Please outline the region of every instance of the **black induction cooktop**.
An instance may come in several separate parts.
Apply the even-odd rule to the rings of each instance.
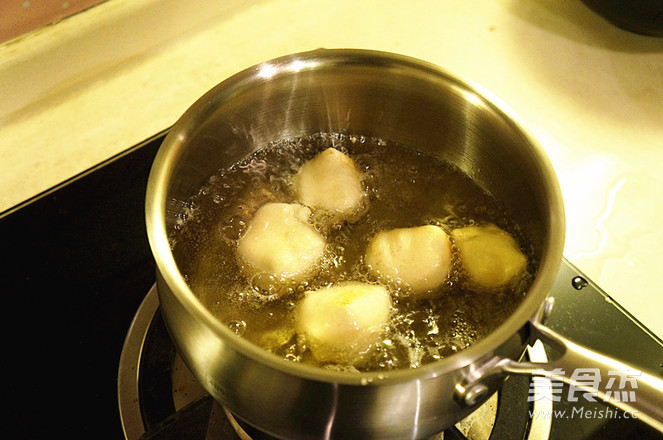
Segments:
[[[162,132],[123,153],[0,215],[0,289],[4,302],[0,316],[3,340],[0,368],[0,439],[39,439],[66,436],[70,438],[115,439],[124,438],[118,407],[118,366],[127,331],[141,303],[155,282],[155,264],[149,248],[144,221],[145,188],[152,162],[166,132]],[[663,367],[663,344],[590,282],[591,289],[581,289],[584,285],[569,287],[576,278],[575,268],[567,264],[557,279],[563,294],[551,316],[549,326],[565,328],[564,334],[613,355],[626,354],[626,358],[659,373]],[[639,422],[603,424],[589,427],[574,421],[553,426],[551,439],[663,438],[659,433]],[[586,331],[583,322],[590,322],[595,333]]]
[[[117,403],[117,371],[119,357],[127,330],[140,303],[155,281],[155,266],[148,244],[144,220],[145,187],[151,164],[163,137],[162,133],[153,138],[0,215],[1,282],[0,287],[4,301],[0,321],[3,336],[2,357],[0,364],[0,437],[10,439],[44,439],[59,434],[74,438],[123,438]]]

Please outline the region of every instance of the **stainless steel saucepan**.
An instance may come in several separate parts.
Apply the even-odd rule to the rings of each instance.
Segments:
[[[236,416],[277,437],[304,439],[337,438],[415,439],[430,436],[462,419],[498,388],[509,374],[549,375],[557,367],[569,374],[577,367],[599,368],[606,381],[608,372],[628,368],[624,364],[574,344],[542,324],[550,304],[547,298],[561,261],[565,229],[563,203],[556,176],[544,152],[511,111],[477,86],[458,79],[433,65],[412,58],[381,52],[339,49],[319,50],[287,56],[254,66],[227,79],[199,99],[171,129],[157,155],[149,179],[146,204],[147,231],[157,266],[157,284],[162,312],[177,350],[205,389]],[[232,165],[260,147],[277,140],[311,135],[322,131],[371,136],[416,147],[436,155],[460,168],[507,207],[533,244],[539,265],[532,284],[521,305],[490,335],[462,351],[421,368],[390,372],[384,375],[329,371],[284,360],[238,337],[203,306],[185,282],[169,246],[169,237],[183,204],[219,169]],[[637,411],[638,417],[663,432],[663,379],[645,372],[637,378],[637,400],[614,403],[627,411]],[[527,345],[538,337],[561,347],[562,355],[548,364],[518,363]],[[563,380],[581,387],[588,386],[570,375]],[[609,388],[603,380],[596,391],[603,398]]]

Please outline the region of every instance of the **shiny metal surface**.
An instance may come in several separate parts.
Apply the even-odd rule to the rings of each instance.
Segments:
[[[138,310],[125,338],[118,374],[118,403],[126,440],[137,440],[143,438],[170,438],[186,429],[178,426],[192,427],[192,420],[198,421],[207,426],[206,438],[218,440],[236,437],[228,433],[236,433],[239,439],[261,439],[272,438],[253,430],[250,434],[245,431],[246,425],[239,424],[233,414],[217,403],[208,406],[202,403],[210,398],[176,353],[169,368],[164,364],[144,362],[150,357],[154,358],[154,349],[171,343],[166,329],[156,331],[153,327],[161,328],[157,289],[154,285],[146,295]],[[504,388],[489,398],[476,410],[454,425],[469,440],[487,440],[498,421],[497,416],[498,411],[513,410],[512,402],[516,395],[525,403],[527,389],[519,388],[520,394],[504,396]],[[549,438],[551,418],[537,417],[523,423],[502,415],[502,425],[509,423],[515,427],[500,427],[510,433],[527,434],[527,440],[543,440]],[[172,402],[162,402],[163,406],[146,406],[144,393],[154,393],[156,383],[172,391]],[[533,403],[531,411],[536,413],[552,411],[553,401],[544,398],[550,391],[549,385],[534,389],[535,395],[541,395]],[[533,362],[547,362],[546,350],[540,340],[528,347],[524,359]],[[154,382],[147,386],[141,380],[156,373],[155,369],[169,372],[170,381]],[[172,418],[168,421],[154,417],[155,411],[162,411],[171,404],[175,413],[159,412]],[[426,440],[444,440],[444,433],[439,433]],[[197,415],[209,411],[208,418]],[[154,331],[151,339],[146,335]],[[162,361],[169,362],[171,358],[167,357]],[[171,430],[165,433],[167,425]]]
[[[141,304],[132,322],[125,339],[118,369],[118,398],[121,422],[126,440],[138,438],[144,433],[143,421],[141,417],[139,389],[139,362],[149,325],[159,305],[158,298],[155,294],[147,294]]]
[[[485,369],[479,372],[474,381],[465,388],[471,390],[477,386],[481,386],[493,376],[500,378],[507,374],[515,374],[541,377],[566,383],[593,396],[591,401],[605,402],[625,412],[625,417],[639,420],[663,433],[663,378],[654,374],[576,343],[540,323],[532,321],[533,333],[536,338],[561,350],[561,356],[550,361],[536,362],[524,362],[508,358],[496,357],[484,364]],[[634,386],[628,389],[635,393],[629,398],[614,392],[620,386],[614,384],[614,374],[624,374],[624,377],[632,377]],[[589,382],[577,372],[596,372],[597,382]],[[463,396],[467,395],[467,391],[462,390]]]
[[[354,50],[320,50],[280,58],[248,69],[224,81],[197,101],[170,131],[157,156],[148,183],[146,213],[148,236],[158,267],[157,284],[164,317],[178,351],[203,387],[237,416],[276,436],[295,438],[425,438],[457,422],[477,406],[467,406],[453,397],[457,383],[496,355],[519,359],[528,339],[526,322],[536,313],[557,273],[564,243],[564,219],[563,204],[555,175],[544,153],[511,112],[487,92],[422,61],[385,53]],[[462,169],[507,206],[533,244],[540,266],[524,303],[488,337],[460,353],[421,368],[380,374],[333,372],[287,362],[239,338],[217,320],[200,304],[179,273],[167,240],[182,204],[218,169],[229,166],[269,142],[284,138],[303,136],[323,131],[372,136],[417,147],[432,153]],[[501,384],[502,376],[485,382],[490,394]]]
[[[605,401],[626,412],[629,416],[641,420],[663,433],[663,378],[585,347],[577,344],[546,326],[535,323],[535,333],[544,341],[562,348],[562,356],[546,364],[544,369],[541,364],[512,364],[514,368],[511,372],[560,379],[566,383],[589,392],[594,392],[601,401]],[[610,375],[615,372],[623,373],[636,372],[634,377],[637,390],[632,400],[611,397],[616,387],[612,386]],[[587,384],[572,375],[574,371],[590,367],[597,370],[601,379],[597,386]],[[560,369],[568,373],[561,377],[552,372]]]
[[[546,344],[552,354],[552,359],[538,359],[531,356],[528,363],[508,358],[494,358],[484,364],[481,373],[476,376],[476,381],[465,386],[471,389],[472,385],[480,386],[493,374],[500,378],[506,373],[538,377],[565,383],[587,394],[590,398],[583,398],[582,403],[599,402],[595,405],[610,405],[623,411],[623,417],[641,421],[663,433],[663,379],[661,357],[663,342],[645,328],[568,262],[564,260],[551,293],[542,306],[539,315],[530,321],[531,337]],[[573,417],[581,414],[586,407],[581,404],[569,410],[555,409],[559,413],[566,411]],[[589,381],[577,372],[596,375],[596,380]],[[615,375],[633,378],[615,380]],[[625,390],[632,390],[633,394],[629,395]],[[561,299],[560,308],[556,305]]]

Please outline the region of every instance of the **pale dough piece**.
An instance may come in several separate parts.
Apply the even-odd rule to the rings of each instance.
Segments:
[[[510,234],[493,224],[483,226],[469,226],[452,231],[452,237],[460,253],[461,264],[472,281],[486,288],[497,287],[508,282],[524,270],[527,262],[525,255],[520,250],[517,242]]]
[[[332,213],[340,219],[347,219],[357,214],[365,194],[360,172],[353,160],[348,156],[333,148],[328,148],[311,160],[302,165],[294,179],[294,186],[299,202],[313,208],[319,208]]]
[[[451,244],[448,236],[440,227],[432,225],[426,225],[417,227],[396,229],[380,232],[371,239],[367,248],[366,257],[366,262],[370,270],[375,276],[393,281],[397,283],[403,283],[415,293],[419,293],[429,291],[442,285],[447,278],[451,267]]]
[[[318,268],[326,246],[325,238],[308,222],[311,212],[308,207],[294,203],[266,203],[257,210],[244,233],[239,239],[237,253],[238,262],[243,273],[262,289],[276,289],[299,282]]]
[[[389,292],[382,286],[356,282],[343,282],[333,286],[313,291],[306,292],[296,311],[296,331],[304,335],[314,357],[321,362],[352,363],[360,359],[361,355],[370,349],[379,336],[390,315],[392,302]]]

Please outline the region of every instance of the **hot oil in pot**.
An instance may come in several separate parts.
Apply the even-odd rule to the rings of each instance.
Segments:
[[[530,284],[535,263],[526,241],[516,225],[498,203],[467,176],[454,167],[416,149],[379,139],[336,134],[319,134],[310,137],[276,142],[212,177],[189,202],[170,238],[174,255],[181,272],[195,293],[210,311],[237,334],[289,360],[317,364],[329,368],[365,371],[414,368],[460,351],[491,332],[518,306]],[[348,155],[357,163],[367,195],[353,221],[339,221],[314,210],[311,221],[327,242],[318,273],[280,293],[260,288],[240,271],[236,256],[238,242],[257,210],[268,202],[296,203],[292,178],[304,164],[330,146]],[[366,267],[365,254],[369,240],[380,231],[435,224],[451,235],[452,230],[476,224],[495,224],[515,237],[528,262],[527,268],[504,287],[482,288],[466,282],[457,246],[452,243],[451,270],[447,279],[440,287],[424,294],[412,295],[405,286],[384,283],[374,277]],[[295,331],[294,313],[305,292],[344,281],[356,281],[387,286],[392,299],[392,314],[379,337],[366,352],[347,362],[320,362],[311,355],[306,338]]]

